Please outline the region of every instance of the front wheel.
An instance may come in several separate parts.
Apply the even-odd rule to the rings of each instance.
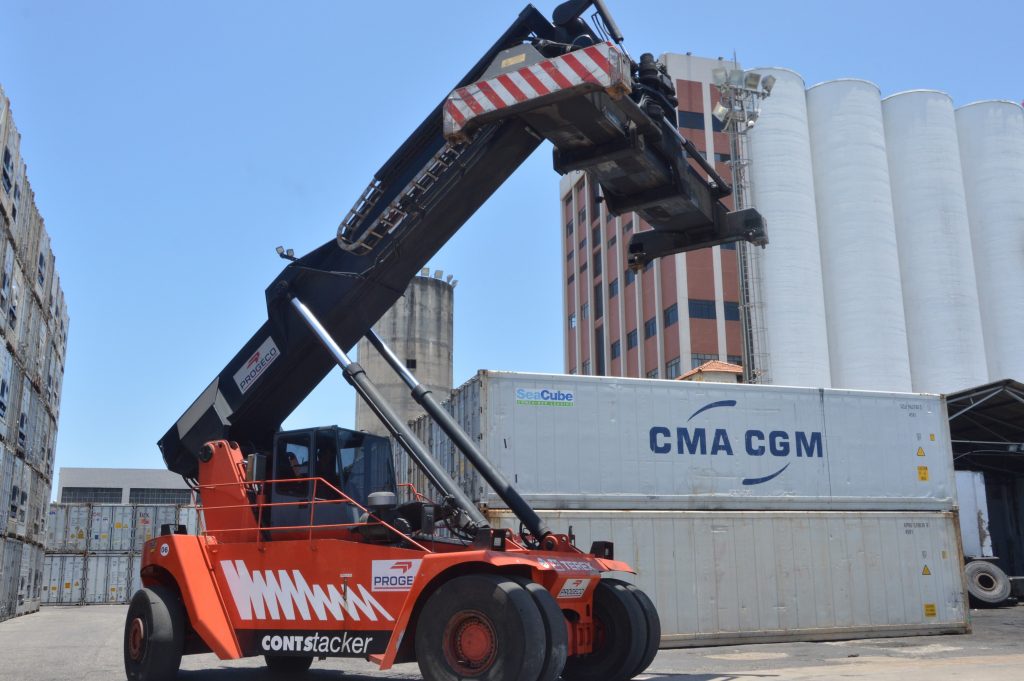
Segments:
[[[595,634],[593,650],[590,654],[568,657],[562,678],[571,681],[627,681],[645,667],[644,662],[648,654],[648,624],[644,610],[637,599],[628,589],[626,584],[618,580],[606,579],[600,581],[595,590],[593,600],[593,613],[595,624]]]
[[[458,681],[468,678],[478,681],[537,681],[545,661],[545,624],[533,597],[519,583],[501,575],[472,574],[454,578],[440,587],[425,603],[416,627],[415,648],[420,671],[425,681]]]
[[[138,590],[131,600],[126,620],[124,639],[124,657],[126,676],[129,681],[170,681],[176,677],[183,651],[184,629],[186,616],[184,608],[177,596],[172,590],[158,585]]]

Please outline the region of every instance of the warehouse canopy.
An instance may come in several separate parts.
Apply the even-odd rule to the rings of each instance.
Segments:
[[[960,468],[995,466],[1008,471],[1024,473],[1024,384],[1010,378],[946,395],[955,467]]]

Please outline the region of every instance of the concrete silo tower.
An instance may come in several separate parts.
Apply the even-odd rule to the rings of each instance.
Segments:
[[[449,274],[446,279],[440,269],[432,273],[426,268],[411,281],[403,296],[375,325],[374,330],[440,402],[449,398],[453,382],[453,293],[456,282]],[[358,360],[385,397],[406,422],[422,416],[422,410],[411,397],[409,389],[387,364],[367,340],[361,339],[358,345]],[[362,401],[357,400],[355,429],[385,436],[388,434],[376,417]]]

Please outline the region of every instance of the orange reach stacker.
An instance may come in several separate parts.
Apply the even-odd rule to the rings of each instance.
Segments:
[[[601,185],[601,199],[611,214],[635,213],[642,219],[629,244],[629,266],[640,269],[655,257],[736,240],[765,243],[764,223],[754,210],[730,211],[719,201],[731,190],[677,129],[675,92],[663,66],[647,53],[636,63],[625,52],[618,29],[600,0],[572,0],[557,7],[550,22],[530,5],[377,173],[331,241],[302,257],[277,249],[290,262],[266,291],[268,319],[158,443],[168,468],[188,479],[201,501],[203,532],[188,536],[183,527],[167,526],[143,548],[142,589],[132,597],[123,637],[127,678],[152,681],[175,677],[183,654],[213,652],[223,659],[262,655],[270,669],[293,675],[308,669],[314,657],[365,657],[383,668],[415,659],[427,681],[478,679],[485,681],[624,681],[645,670],[658,649],[659,616],[646,594],[604,573],[632,571],[614,558],[612,543],[598,541],[583,552],[567,535],[553,532],[371,329],[435,252],[545,139],[553,142],[556,171],[586,170]],[[361,368],[343,352],[365,335],[408,385],[417,401],[521,521],[517,532],[490,526],[483,514],[388,405]],[[335,365],[430,481],[432,500],[396,484],[388,439],[334,427],[282,432],[279,425]],[[586,236],[595,218],[580,211],[578,230]]]

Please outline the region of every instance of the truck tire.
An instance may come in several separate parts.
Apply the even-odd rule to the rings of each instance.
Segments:
[[[985,605],[999,605],[1008,599],[1011,593],[1011,586],[1009,578],[1001,569],[991,562],[978,560],[966,563],[965,570],[969,595],[978,602]]]
[[[286,677],[302,674],[309,670],[313,661],[313,657],[304,656],[263,655],[268,669],[275,676],[279,675]]]
[[[568,648],[568,632],[566,619],[556,600],[547,589],[532,580],[523,577],[511,576],[511,578],[529,592],[539,610],[544,623],[546,644],[543,665],[537,681],[555,681],[561,674],[566,663]]]
[[[132,597],[127,614],[124,637],[124,659],[126,675],[129,681],[170,681],[176,677],[183,652],[186,613],[177,595],[173,590],[160,586],[154,586],[141,589]]]
[[[637,598],[618,580],[608,579],[600,581],[594,593],[593,606],[594,617],[597,627],[593,652],[586,655],[569,657],[562,676],[569,681],[626,681],[634,676],[647,651],[647,624],[644,612]]]
[[[546,644],[544,621],[532,596],[519,584],[505,576],[489,574],[471,574],[454,578],[441,586],[427,600],[417,621],[415,639],[415,649],[420,671],[425,681],[457,681],[468,678],[480,681],[538,681],[544,662],[544,656],[537,654]]]
[[[661,636],[660,617],[653,602],[645,592],[633,585],[624,583],[627,590],[636,598],[644,613],[647,627],[645,652],[637,669],[633,672],[633,676],[640,674],[648,668],[653,661],[659,649]]]

